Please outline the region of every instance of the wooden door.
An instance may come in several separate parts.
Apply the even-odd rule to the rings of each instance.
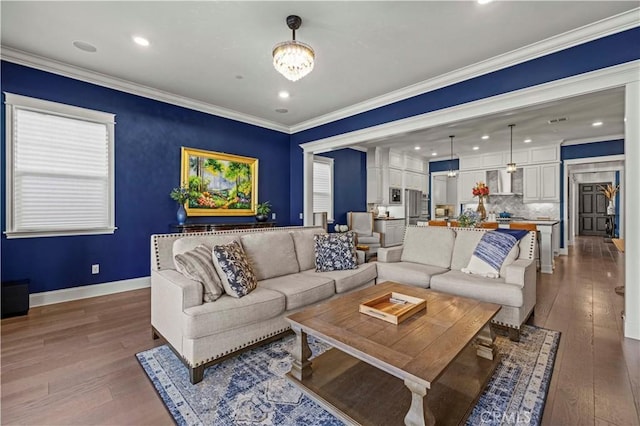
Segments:
[[[607,200],[603,193],[597,188],[600,186],[606,186],[607,182],[603,183],[579,184],[579,226],[578,235],[606,236],[606,222],[607,218],[606,214]]]

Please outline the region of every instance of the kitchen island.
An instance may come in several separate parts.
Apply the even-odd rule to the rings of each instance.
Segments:
[[[553,274],[553,260],[555,256],[559,255],[560,243],[559,220],[547,219],[526,219],[514,221],[500,225],[508,227],[512,223],[522,223],[535,224],[540,237],[539,242],[540,240],[540,270],[542,273]]]

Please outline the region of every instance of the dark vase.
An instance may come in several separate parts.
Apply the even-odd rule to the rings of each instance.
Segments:
[[[178,209],[177,212],[176,217],[179,225],[183,225],[186,221],[187,215],[184,205],[180,204]]]
[[[268,215],[264,214],[257,214],[255,217],[257,222],[266,222],[268,219]]]

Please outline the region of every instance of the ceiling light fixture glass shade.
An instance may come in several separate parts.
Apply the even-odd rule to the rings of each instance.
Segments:
[[[309,45],[295,40],[295,32],[300,26],[302,22],[301,17],[294,15],[289,15],[286,20],[288,26],[293,32],[293,40],[280,43],[275,46],[273,50],[273,64],[276,70],[286,78],[291,81],[296,81],[304,77],[312,71],[314,67],[315,55],[314,51]]]
[[[507,173],[515,173],[516,171],[516,165],[513,161],[513,127],[515,127],[515,124],[509,124],[511,136],[510,137],[510,161],[507,165],[506,169]]]
[[[457,172],[453,168],[453,140],[455,136],[451,135],[453,136],[450,136],[450,155],[449,170],[447,174],[448,178],[454,178],[457,176]]]

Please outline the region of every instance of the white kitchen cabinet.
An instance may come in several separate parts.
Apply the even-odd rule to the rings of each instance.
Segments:
[[[381,220],[375,220],[374,230],[382,234],[382,247],[389,247],[403,244],[405,229],[405,223],[404,219],[395,219],[387,220],[383,219]]]
[[[486,172],[483,170],[479,171],[469,171],[459,172],[458,177],[458,185],[457,192],[458,204],[463,204],[470,203],[475,201],[472,191],[473,187],[479,182],[486,182]]]
[[[404,188],[414,190],[423,191],[425,185],[423,181],[427,179],[425,175],[421,173],[409,171],[405,171],[404,174],[405,178],[404,182],[406,182]]]
[[[381,168],[377,167],[367,167],[367,203],[372,203],[377,204],[382,203],[382,175]]]
[[[398,169],[393,168],[389,168],[388,170],[389,176],[389,188],[393,187],[394,188],[402,188],[403,186],[403,180],[402,171]]]
[[[523,167],[523,202],[527,203],[536,202],[559,202],[560,182],[559,176],[560,166],[557,164],[545,164],[534,166],[529,166]]]

